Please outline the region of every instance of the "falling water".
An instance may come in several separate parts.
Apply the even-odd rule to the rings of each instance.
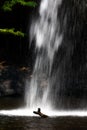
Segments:
[[[54,56],[55,52],[58,51],[58,48],[60,45],[61,44],[63,35],[61,34],[60,33],[60,23],[58,17],[58,9],[60,6],[62,2],[62,0],[42,0],[41,3],[39,11],[39,15],[40,15],[38,19],[32,24],[30,32],[31,41],[35,38],[36,43],[36,47],[37,55],[35,64],[33,72],[33,74],[29,88],[29,89],[27,92],[27,107],[31,108],[35,107],[35,108],[39,107],[52,108],[52,103],[50,97],[50,90],[51,92],[50,82],[52,67]]]

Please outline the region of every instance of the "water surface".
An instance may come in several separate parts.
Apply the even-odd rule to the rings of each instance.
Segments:
[[[24,117],[10,116],[12,117],[6,116],[0,116],[0,130],[87,130],[87,118],[73,117],[65,117],[49,118],[43,119],[39,117]]]
[[[66,117],[62,116],[56,117],[55,116],[53,117],[45,118],[45,119],[38,117],[34,117],[34,115],[30,117],[31,116],[21,116],[25,113],[22,113],[22,115],[17,116],[15,112],[15,115],[0,115],[0,130],[87,130],[87,117],[80,117],[64,116]],[[23,99],[17,97],[9,98],[5,97],[7,98],[0,98],[0,113],[3,109],[4,110],[11,112],[9,111],[14,110],[17,112],[16,110],[18,110],[16,109],[22,110],[18,108],[23,107],[24,107]],[[85,116],[85,111],[84,114]],[[50,115],[52,114],[51,112]]]

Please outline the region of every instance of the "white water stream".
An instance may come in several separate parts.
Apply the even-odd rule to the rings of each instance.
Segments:
[[[27,104],[27,108],[31,109],[32,108],[36,108],[38,107],[43,108],[45,105],[45,108],[52,108],[52,103],[50,97],[51,96],[50,93],[51,89],[50,85],[50,81],[52,66],[53,61],[55,52],[58,51],[58,47],[59,47],[62,41],[62,38],[63,36],[59,34],[60,30],[60,25],[58,17],[58,9],[62,2],[62,0],[42,0],[41,3],[39,11],[40,16],[35,23],[32,24],[30,32],[31,36],[31,42],[34,37],[36,41],[36,45],[37,55],[36,60],[33,73],[33,76],[31,80],[30,86],[28,86],[27,94],[26,98]]]

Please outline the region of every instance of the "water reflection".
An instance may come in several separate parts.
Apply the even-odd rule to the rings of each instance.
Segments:
[[[25,105],[24,100],[22,97],[0,97],[0,110],[4,110],[15,109],[22,107]]]
[[[48,118],[44,119],[37,117],[18,117],[14,116],[12,117],[4,116],[0,116],[0,130],[87,130],[87,118],[73,117],[66,117],[52,118]]]

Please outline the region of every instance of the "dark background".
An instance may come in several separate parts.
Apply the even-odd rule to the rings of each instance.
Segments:
[[[5,33],[0,33],[0,96],[19,96],[23,96],[25,92],[25,82],[26,76],[28,79],[31,74],[33,64],[33,60],[34,58],[33,53],[34,49],[34,45],[31,45],[30,49],[29,46],[29,31],[31,23],[31,20],[34,16],[34,18],[39,14],[36,14],[39,5],[38,0],[36,0],[37,4],[37,6],[35,7],[30,7],[22,6],[19,4],[15,4],[17,5],[13,6],[12,11],[4,11],[2,8],[3,5],[6,0],[1,0],[0,3],[0,27],[1,29],[8,28],[8,29],[15,28],[15,31],[23,31],[21,32],[25,33],[25,37],[15,36],[11,34]]]
[[[9,64],[13,64],[18,66],[24,64],[22,65],[27,65],[29,62],[29,58],[31,57],[31,53],[32,49],[29,49],[29,29],[31,21],[31,20],[33,16],[32,14],[34,14],[36,18],[36,15],[35,15],[38,8],[39,3],[36,1],[38,4],[37,6],[33,8],[34,7],[29,7],[19,5],[21,4],[16,4],[12,9],[12,11],[4,11],[2,10],[2,6],[6,0],[1,0],[0,3],[0,28],[15,28],[16,32],[18,30],[23,32],[24,34],[25,32],[25,37],[23,38],[19,36],[15,36],[11,34],[6,34],[0,33],[0,61],[4,60]]]

